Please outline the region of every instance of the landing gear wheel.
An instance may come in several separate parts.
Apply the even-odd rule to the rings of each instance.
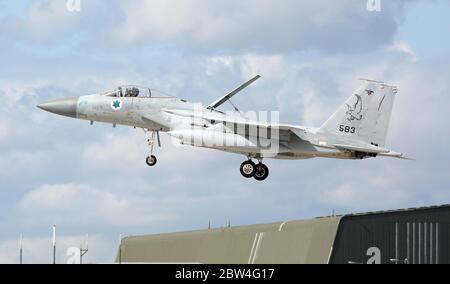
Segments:
[[[161,143],[159,133],[159,131],[155,130],[151,131],[151,136],[150,134],[150,130],[143,128],[143,130],[145,134],[148,138],[147,141],[150,148],[150,154],[146,159],[146,164],[151,167],[155,166],[157,162],[157,158],[153,155],[154,145],[156,141],[159,147],[161,147]]]
[[[266,179],[269,175],[269,170],[267,166],[261,163],[257,165],[256,166],[254,174],[254,178],[259,181],[262,181]]]
[[[243,177],[244,176],[246,178],[250,178],[254,176],[256,165],[250,160],[243,162],[240,167],[240,171]]]
[[[153,155],[151,155],[150,157],[149,155],[146,159],[146,162],[148,166],[155,166],[157,162],[157,158]]]

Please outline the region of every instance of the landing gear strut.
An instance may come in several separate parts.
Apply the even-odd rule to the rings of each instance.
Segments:
[[[150,148],[150,155],[146,157],[146,163],[147,165],[152,167],[156,165],[157,161],[157,158],[153,155],[153,151],[155,142],[156,139],[160,148],[161,146],[160,138],[159,134],[159,131],[151,131],[151,136],[149,135],[149,131],[145,129],[144,128],[144,132],[149,138],[147,139],[148,145]]]
[[[264,164],[263,165],[262,160],[257,164],[255,164],[250,158],[249,160],[242,163],[240,169],[241,174],[246,178],[252,178],[252,177],[259,181],[262,181],[266,179],[269,175],[269,171],[268,167]]]

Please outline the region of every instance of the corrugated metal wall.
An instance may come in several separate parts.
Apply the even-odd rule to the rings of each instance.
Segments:
[[[373,213],[361,215],[350,215],[343,217],[340,224],[331,259],[331,263],[404,263],[421,264],[450,263],[449,256],[449,244],[450,206],[439,207],[389,212]]]

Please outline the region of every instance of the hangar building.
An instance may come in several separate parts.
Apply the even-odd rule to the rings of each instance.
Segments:
[[[417,208],[323,217],[307,220],[224,228],[165,234],[127,237],[122,239],[115,262],[127,263],[132,262],[153,263],[258,264],[323,264],[330,263],[361,264],[365,263],[384,264],[392,263],[403,264],[449,264],[450,238],[449,234],[450,222],[450,205]]]

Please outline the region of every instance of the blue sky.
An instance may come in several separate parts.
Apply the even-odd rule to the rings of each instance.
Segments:
[[[450,26],[450,20],[448,16],[448,12],[450,9],[450,1],[440,0],[438,1],[424,1],[413,3],[406,10],[404,22],[400,25],[397,38],[408,43],[418,56],[424,56],[428,57],[445,54],[448,54],[450,47],[450,38],[446,34]]]
[[[65,262],[65,247],[78,246],[87,232],[91,235],[91,249],[85,259],[89,262],[105,262],[114,259],[119,236],[206,228],[210,219],[213,226],[225,226],[228,219],[235,225],[299,219],[327,215],[334,209],[337,213],[357,212],[450,203],[449,155],[445,150],[450,141],[448,121],[450,62],[449,18],[450,6],[449,1],[382,1],[382,12],[368,12],[364,0],[326,1],[268,0],[222,1],[182,0],[82,1],[81,12],[67,12],[65,0],[32,0],[28,1],[0,1],[0,99],[0,226],[0,262],[17,262],[17,236],[24,232],[25,262],[51,262],[51,225],[57,224],[60,243],[57,260]],[[374,78],[398,85],[400,92],[395,103],[387,146],[415,157],[416,162],[380,158],[361,162],[320,159],[304,161],[267,161],[272,175],[263,183],[241,179],[238,168],[244,157],[209,150],[175,147],[163,135],[163,148],[157,150],[158,166],[151,170],[143,162],[147,152],[144,133],[130,128],[88,123],[52,115],[36,109],[38,103],[52,99],[89,94],[129,83],[149,86],[192,101],[209,103],[258,73],[264,77],[233,101],[242,110],[278,110],[282,122],[318,126],[359,86],[358,78]]]

